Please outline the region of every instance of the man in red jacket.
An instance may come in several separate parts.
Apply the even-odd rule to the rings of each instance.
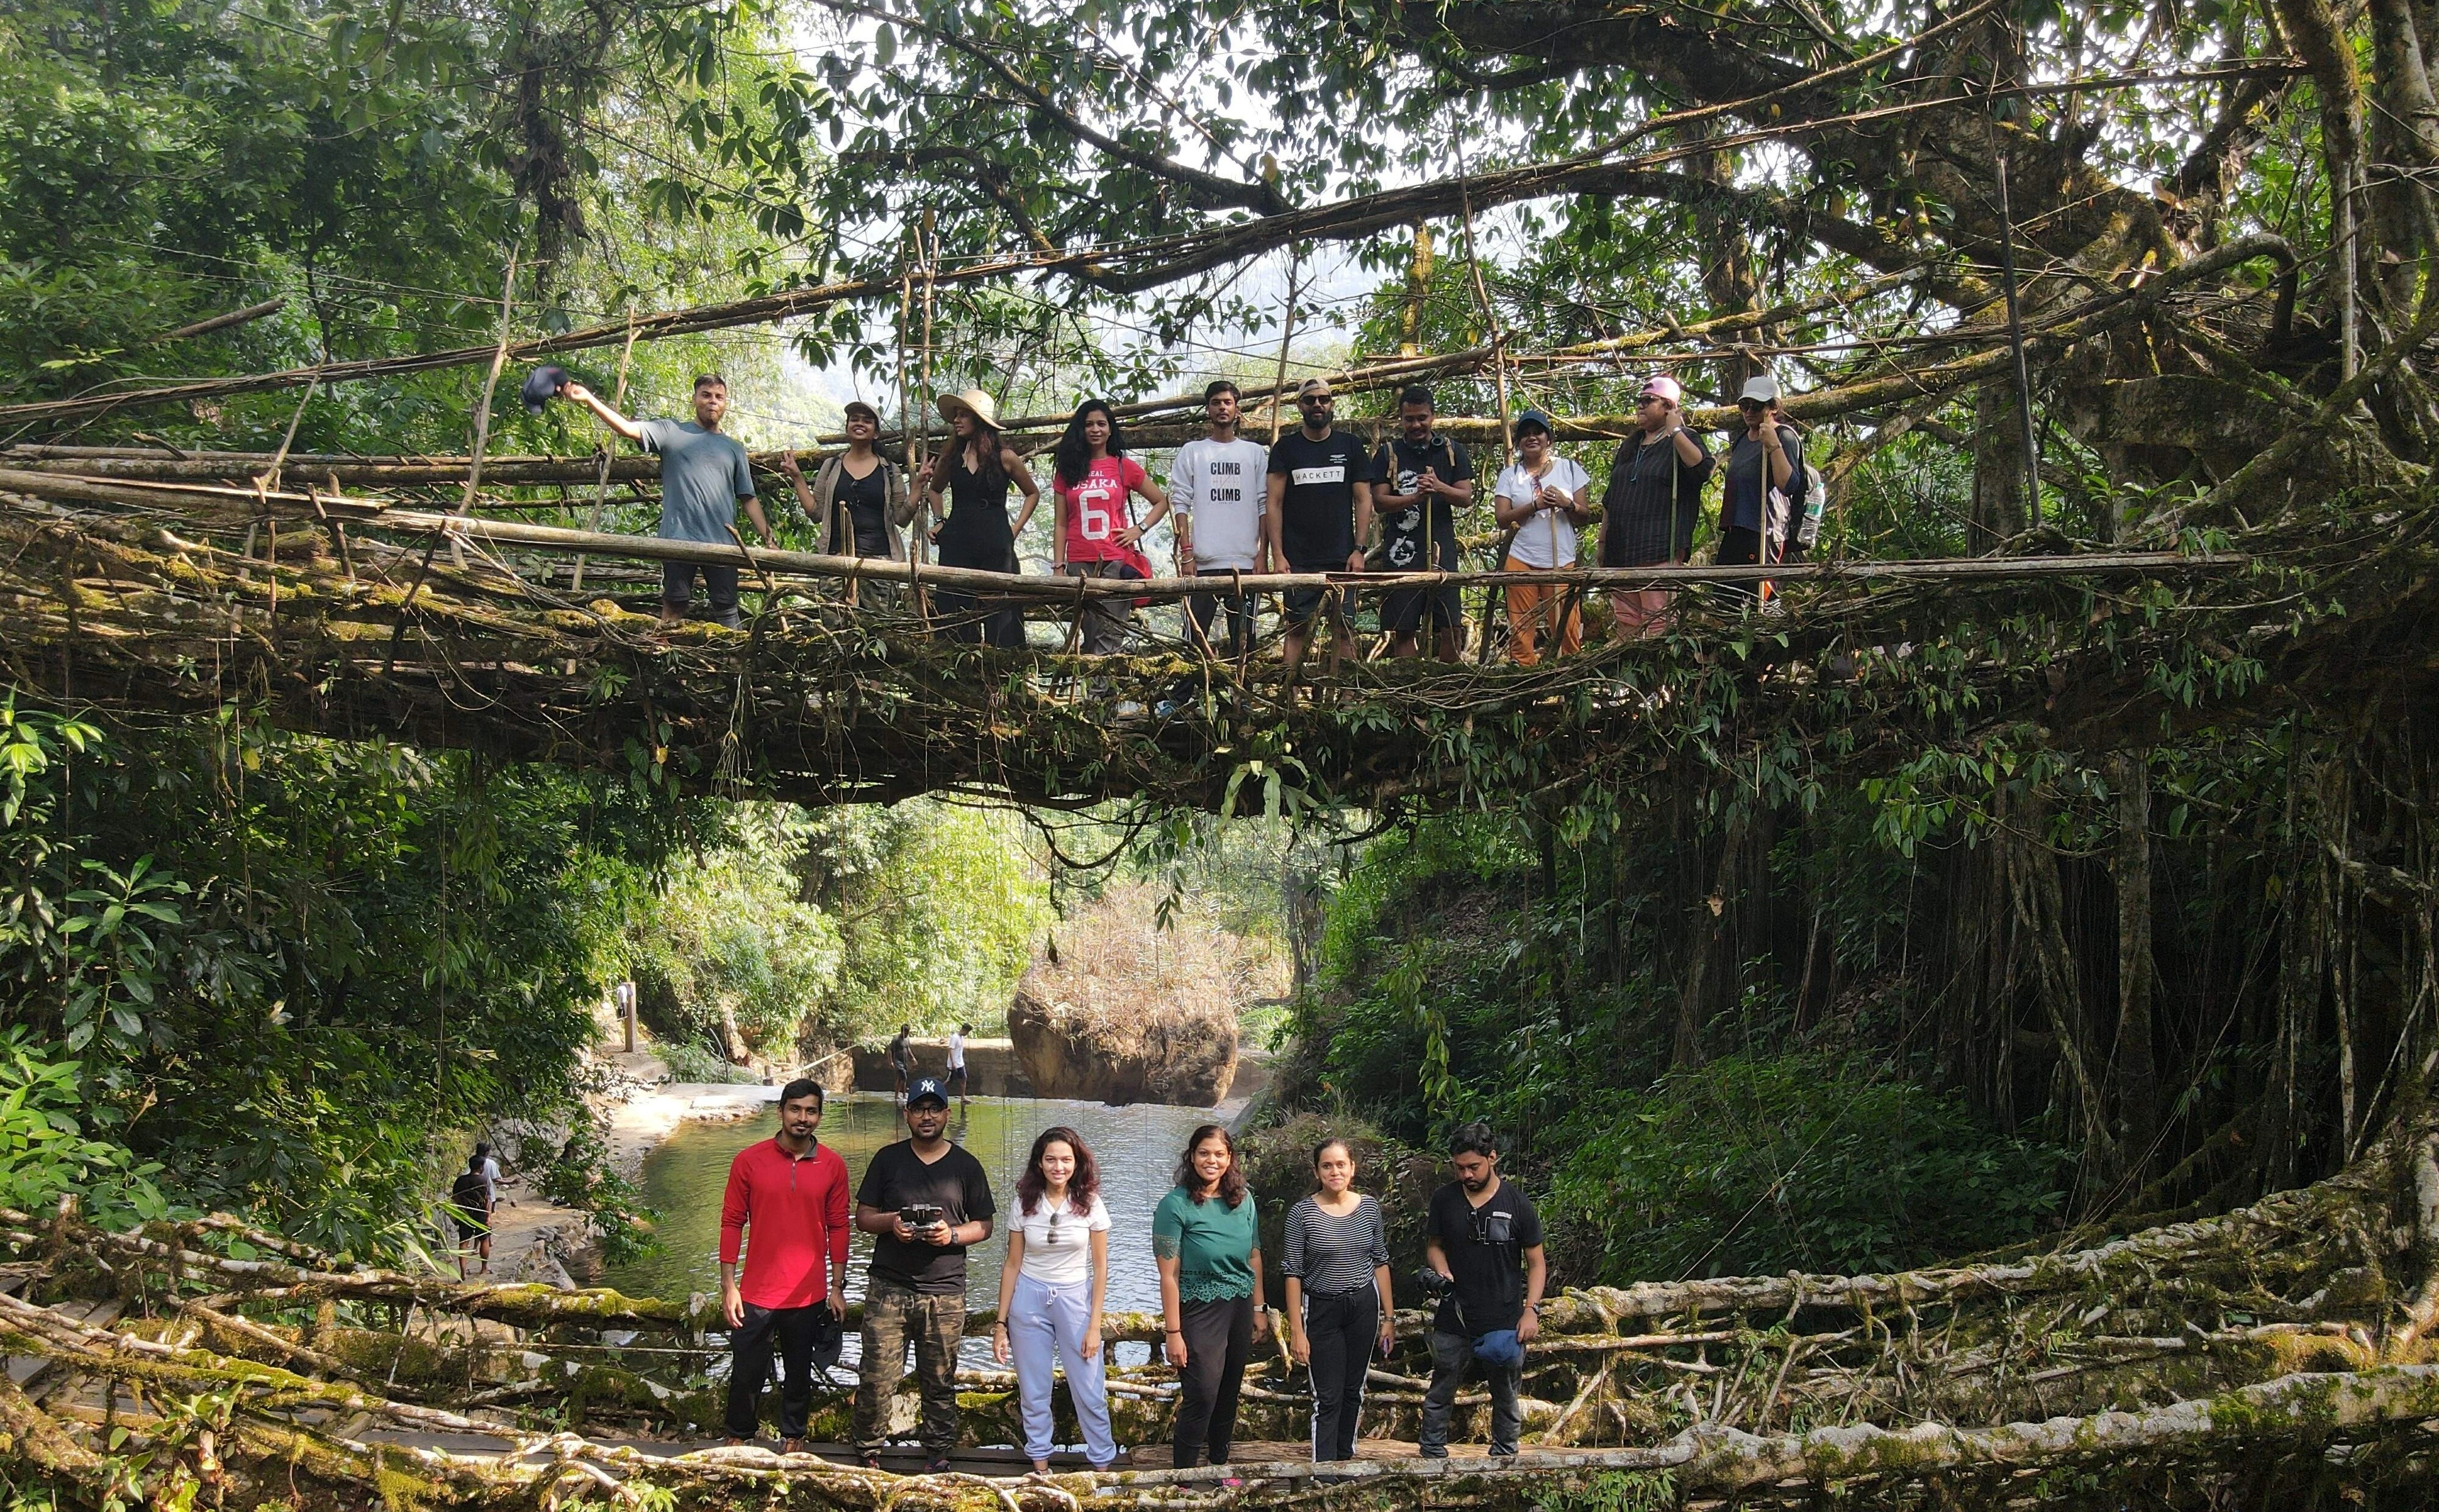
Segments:
[[[841,1155],[815,1141],[825,1104],[820,1084],[800,1077],[781,1090],[779,1133],[739,1151],[732,1163],[723,1201],[720,1251],[723,1313],[730,1329],[733,1364],[726,1407],[726,1428],[732,1443],[751,1442],[757,1431],[759,1397],[771,1371],[774,1343],[785,1367],[779,1421],[784,1453],[801,1451],[810,1402],[816,1348],[836,1361],[850,1231],[848,1172]],[[749,1225],[753,1235],[740,1279],[738,1265],[741,1241]]]

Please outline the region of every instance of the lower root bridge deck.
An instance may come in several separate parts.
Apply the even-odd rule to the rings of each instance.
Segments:
[[[686,1505],[968,1505],[1037,1512],[1337,1501],[1371,1506],[1812,1504],[1826,1491],[1867,1505],[2259,1505],[2342,1484],[2351,1501],[2426,1502],[2439,1477],[2439,1372],[2427,1333],[2439,1318],[2439,1159],[2428,1130],[2393,1132],[2343,1176],[2215,1219],[2171,1225],[2074,1250],[1887,1275],[1736,1277],[1568,1292],[1554,1301],[1528,1361],[1525,1452],[1512,1459],[1420,1461],[1382,1445],[1322,1478],[1298,1458],[1184,1471],[1142,1468],[1008,1479],[1006,1455],[976,1455],[959,1474],[908,1477],[752,1448],[696,1449],[719,1420],[707,1313],[671,1303],[354,1268],[223,1218],[122,1233],[0,1213],[0,1236],[15,1253],[0,1305],[0,1345],[12,1357],[0,1394],[0,1453],[19,1487],[45,1481],[70,1503],[97,1505],[135,1485],[158,1506],[198,1488],[222,1504],[639,1505],[666,1491]],[[1293,1370],[1273,1354],[1250,1371],[1240,1443],[1300,1441],[1308,1409]],[[1375,1374],[1367,1418],[1376,1432],[1409,1438],[1427,1365],[1415,1316],[1401,1319],[1402,1348]],[[1160,1443],[1175,1378],[1155,1364],[1113,1373],[1121,1442]],[[976,1448],[1014,1441],[1012,1379],[970,1369],[960,1378],[967,1436]],[[845,1389],[817,1399],[813,1438],[844,1438]],[[1148,1341],[1154,1319],[1120,1315],[1108,1323],[1113,1343]],[[1479,1438],[1480,1397],[1467,1396],[1458,1426]]]

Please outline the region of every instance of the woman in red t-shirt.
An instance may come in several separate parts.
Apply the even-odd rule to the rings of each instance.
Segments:
[[[1170,509],[1166,493],[1135,460],[1127,456],[1114,414],[1108,402],[1094,398],[1078,406],[1057,448],[1054,479],[1054,569],[1067,576],[1141,580],[1151,577],[1149,560],[1140,547],[1144,534]],[[1133,611],[1132,602],[1115,596],[1089,600],[1079,626],[1082,650],[1089,655],[1118,653]],[[1133,521],[1131,501],[1138,494],[1152,507],[1140,525]]]

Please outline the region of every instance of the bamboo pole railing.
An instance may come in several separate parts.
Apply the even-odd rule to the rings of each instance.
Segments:
[[[1171,601],[1195,594],[1348,590],[1366,596],[1398,589],[1499,586],[1520,581],[1605,589],[1646,589],[1820,580],[1857,582],[2028,580],[2076,578],[2147,578],[2241,571],[2250,560],[2238,555],[2198,557],[2166,551],[2096,553],[2058,557],[1818,562],[1764,566],[1697,564],[1558,569],[1521,574],[1494,571],[1381,573],[1275,573],[1133,580],[1035,577],[927,563],[641,537],[403,507],[375,497],[284,492],[0,469],[0,489],[62,502],[151,508],[234,524],[262,519],[335,520],[356,526],[545,552],[752,568],[774,576],[822,579],[906,581],[944,590],[1072,603],[1084,596]]]

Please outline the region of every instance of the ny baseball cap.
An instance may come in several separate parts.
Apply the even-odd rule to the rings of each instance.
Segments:
[[[934,1077],[922,1077],[911,1083],[907,1103],[909,1108],[927,1099],[937,1101],[944,1109],[950,1105],[950,1097],[941,1081]]]
[[[1555,428],[1550,417],[1540,408],[1527,408],[1514,420],[1515,429],[1521,431],[1527,427],[1538,427],[1546,434],[1555,434]]]
[[[1641,391],[1642,396],[1661,398],[1674,404],[1682,404],[1683,392],[1681,383],[1672,377],[1664,374],[1654,376],[1646,382]]]
[[[544,365],[537,368],[528,375],[522,387],[521,398],[529,415],[541,415],[548,400],[558,396],[569,380],[565,368],[556,365]]]

